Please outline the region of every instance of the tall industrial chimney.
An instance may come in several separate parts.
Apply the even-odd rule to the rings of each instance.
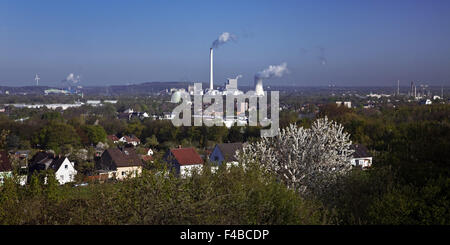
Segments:
[[[213,48],[210,48],[210,89],[212,92],[213,88]]]

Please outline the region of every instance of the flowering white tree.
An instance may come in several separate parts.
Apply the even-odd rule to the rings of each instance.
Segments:
[[[280,130],[277,136],[273,137],[263,137],[260,141],[250,144],[245,145],[242,152],[237,152],[237,157],[244,166],[254,163],[260,164],[266,170],[274,174],[290,188],[296,190],[302,194],[320,192],[330,184],[334,182],[338,176],[347,173],[351,168],[350,157],[353,152],[350,148],[351,143],[349,134],[345,132],[343,126],[324,117],[315,121],[309,129],[297,126],[293,123],[284,129]]]

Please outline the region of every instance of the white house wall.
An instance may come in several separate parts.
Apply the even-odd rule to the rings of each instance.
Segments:
[[[56,171],[55,176],[56,178],[59,182],[62,185],[69,182],[73,182],[77,173],[77,172],[74,167],[74,164],[67,159],[69,158],[65,158],[65,159],[58,170]],[[67,169],[66,167],[67,165]]]
[[[116,179],[121,180],[125,179],[126,178],[133,178],[141,175],[142,171],[142,167],[140,166],[133,166],[129,167],[118,167],[116,173]]]
[[[370,167],[372,164],[372,157],[368,157],[366,158],[352,158],[351,160],[351,164],[354,166],[356,166],[356,161],[359,161],[358,165],[364,167],[362,168],[366,167]]]

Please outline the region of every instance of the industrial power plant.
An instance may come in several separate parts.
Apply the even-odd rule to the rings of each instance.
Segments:
[[[215,90],[214,87],[214,49],[226,43],[231,40],[235,40],[236,38],[234,35],[227,32],[223,32],[213,43],[210,49],[209,55],[210,59],[210,75],[209,88],[205,90],[205,94],[217,95],[220,94],[224,95],[231,94],[235,95],[244,93],[238,89],[238,79],[242,77],[242,75],[239,75],[234,78],[228,78],[225,87],[223,91]],[[288,64],[285,62],[279,65],[271,65],[264,70],[256,73],[254,77],[254,83],[255,89],[254,89],[256,96],[264,96],[263,79],[275,77],[281,77],[288,72],[287,65]],[[193,93],[197,93],[194,90]]]

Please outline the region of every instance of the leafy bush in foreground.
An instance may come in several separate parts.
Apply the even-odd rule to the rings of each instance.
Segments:
[[[215,174],[205,171],[201,173],[194,173],[192,177],[185,179],[179,179],[170,174],[146,172],[140,177],[120,182],[113,183],[95,184],[85,187],[74,188],[68,185],[58,186],[49,180],[49,185],[36,184],[36,179],[32,180],[33,185],[22,187],[9,178],[0,189],[0,224],[7,224],[321,224],[326,222],[323,210],[318,204],[304,200],[295,193],[269,176],[265,176],[257,169],[244,171],[241,167],[234,167],[228,170],[222,168]]]

